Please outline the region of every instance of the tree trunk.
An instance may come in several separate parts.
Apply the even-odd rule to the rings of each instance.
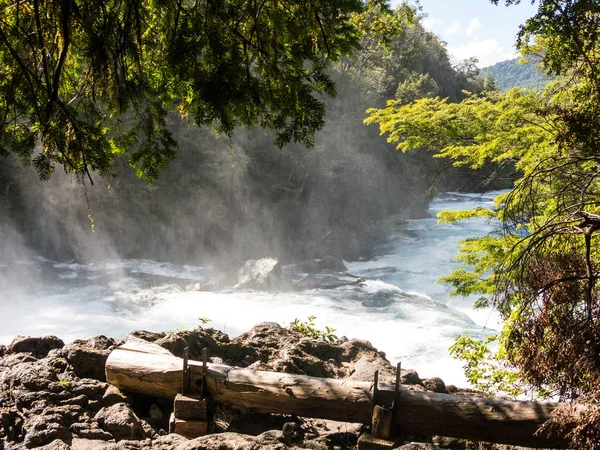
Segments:
[[[284,414],[370,424],[372,419],[373,397],[373,383],[321,378],[253,370],[214,364],[207,364],[205,392],[219,405],[236,410]],[[401,387],[394,420],[400,431],[416,434],[437,435],[507,444],[540,447],[566,448],[565,441],[557,436],[547,440],[534,434],[548,418],[559,403],[523,402],[413,391]],[[106,380],[123,390],[170,398],[182,391],[183,360],[157,345],[138,339],[132,339],[111,353],[106,363]],[[202,363],[190,360],[190,390],[199,391],[202,384]],[[394,397],[394,385],[381,383],[377,396],[377,404],[390,405]]]

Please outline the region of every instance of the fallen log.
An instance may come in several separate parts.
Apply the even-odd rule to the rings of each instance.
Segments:
[[[223,365],[207,364],[204,391],[219,405],[236,410],[293,415],[367,424],[371,424],[373,404],[391,405],[395,395],[395,385],[379,383],[376,402],[373,402],[373,383],[321,378],[272,372],[258,371]],[[550,416],[559,403],[513,401],[414,391],[400,387],[393,420],[401,431],[414,434],[437,435],[480,441],[535,447],[567,448],[566,443],[560,436],[542,437],[535,434],[538,429]],[[182,389],[183,361],[158,345],[134,338],[112,352],[106,362],[106,380],[123,390],[173,399]],[[200,392],[203,378],[202,363],[189,360],[190,389]]]

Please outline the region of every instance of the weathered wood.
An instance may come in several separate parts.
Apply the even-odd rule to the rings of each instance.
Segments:
[[[186,420],[208,420],[208,408],[207,399],[194,395],[189,395],[177,394],[174,400],[174,414],[177,419]]]
[[[371,431],[374,436],[385,439],[389,439],[393,434],[393,409],[389,407],[384,406],[376,405],[373,410]]]
[[[427,392],[420,392],[401,389],[395,413],[395,420],[400,429],[419,434],[446,436],[530,447],[566,448],[566,443],[562,439],[555,437],[550,441],[534,435],[538,428],[549,419],[559,403],[514,401]]]
[[[173,412],[170,417],[169,426],[169,433],[176,433],[191,439],[209,434],[212,432],[210,422],[206,421],[198,421],[182,420],[175,417]]]
[[[280,373],[259,371],[214,364],[207,364],[205,392],[219,405],[236,410],[250,410],[255,412],[286,414],[368,424],[372,419],[373,383],[320,378]],[[560,438],[544,439],[535,435],[538,427],[548,419],[559,403],[522,402],[415,391],[400,387],[394,420],[400,431],[419,434],[444,436],[534,447],[566,448],[565,442]],[[182,372],[182,360],[154,344],[135,339],[113,351],[106,362],[106,380],[123,390],[170,398],[174,398],[181,389]],[[377,404],[390,406],[396,394],[396,385],[380,383]],[[200,391],[202,382],[202,363],[189,360],[191,390]]]

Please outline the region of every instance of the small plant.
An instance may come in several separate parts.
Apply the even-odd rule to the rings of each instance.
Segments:
[[[60,386],[65,389],[67,389],[71,387],[72,383],[69,381],[64,380],[60,380],[56,383]]]
[[[316,316],[312,315],[308,317],[308,321],[300,322],[301,321],[297,318],[290,323],[290,328],[299,332],[306,336],[316,339],[322,338],[328,342],[336,342],[340,339],[333,333],[337,330],[326,325],[325,330],[321,330],[316,328],[315,324]]]
[[[201,325],[206,325],[207,323],[212,322],[212,319],[205,317],[201,317],[197,319],[203,324]]]
[[[174,334],[176,333],[186,331],[185,326],[181,326],[181,327],[175,329],[167,330],[167,333],[170,334]]]
[[[466,363],[463,367],[466,376],[474,388],[491,395],[506,395],[516,399],[521,396],[528,396],[534,399],[548,399],[552,393],[545,389],[532,387],[521,379],[518,372],[505,363],[505,356],[491,349],[492,344],[497,341],[498,336],[488,336],[485,341],[479,341],[467,335],[459,336],[449,350],[452,357]]]

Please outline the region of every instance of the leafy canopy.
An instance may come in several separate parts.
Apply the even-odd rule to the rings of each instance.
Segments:
[[[0,154],[17,153],[24,163],[32,161],[43,179],[49,178],[56,165],[80,176],[96,171],[101,175],[112,174],[112,160],[126,153],[139,176],[151,181],[176,156],[177,145],[167,126],[167,114],[175,110],[198,125],[213,125],[218,132],[229,133],[238,125],[266,127],[276,131],[276,143],[281,147],[291,141],[312,145],[315,132],[324,124],[324,105],[319,95],[335,95],[335,85],[326,71],[327,63],[348,55],[357,47],[367,29],[380,36],[392,27],[400,33],[404,21],[412,17],[412,9],[403,5],[389,21],[373,11],[391,13],[385,1],[335,0],[294,1],[290,0],[149,0],[0,0]]]
[[[493,92],[471,96],[457,104],[441,98],[423,98],[407,105],[398,100],[389,101],[386,108],[369,110],[366,123],[378,123],[383,134],[402,151],[424,149],[434,152],[435,157],[451,158],[455,164],[477,168],[488,162],[514,165],[520,174],[512,190],[496,198],[496,208],[490,211],[446,212],[439,215],[442,221],[460,220],[474,216],[485,216],[497,221],[499,228],[488,236],[464,241],[458,257],[463,267],[443,279],[454,287],[456,295],[478,295],[477,307],[495,306],[504,318],[504,328],[498,339],[498,355],[510,365],[518,369],[520,377],[535,387],[550,390],[564,398],[600,397],[600,247],[597,240],[600,227],[600,44],[600,5],[595,1],[552,1],[540,0],[538,14],[522,26],[518,44],[523,52],[543,54],[543,65],[548,72],[560,76],[542,92],[513,89],[505,94]],[[467,362],[467,370],[476,378],[489,380],[489,355],[480,344],[462,337],[452,351]]]

